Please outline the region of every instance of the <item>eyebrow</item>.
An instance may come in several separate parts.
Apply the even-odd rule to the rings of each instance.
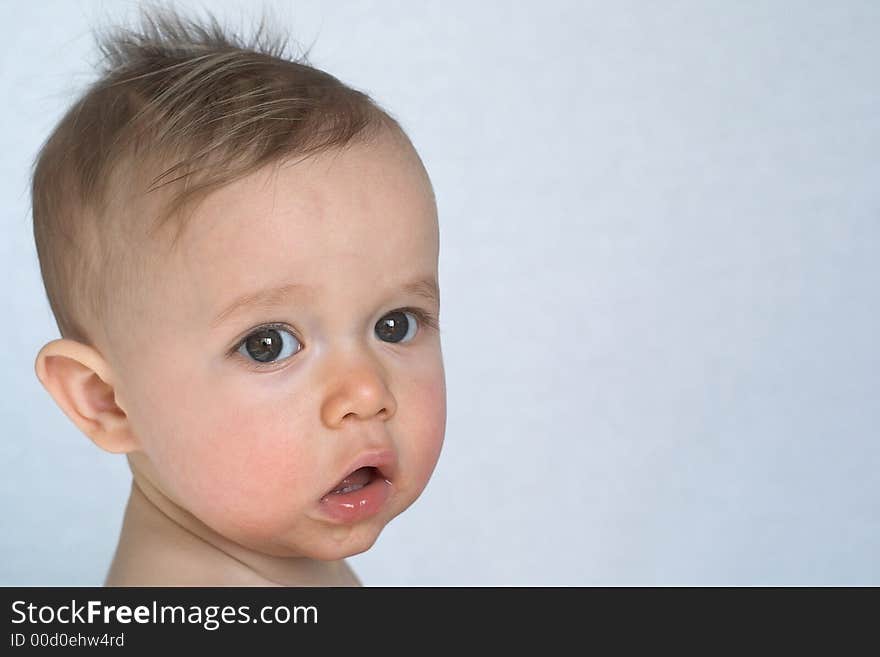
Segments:
[[[260,308],[267,309],[278,307],[283,304],[285,300],[306,287],[298,284],[287,284],[264,289],[242,295],[233,301],[215,317],[211,323],[212,327],[216,328],[232,317],[248,309]],[[403,292],[419,296],[438,305],[440,304],[438,283],[433,276],[428,276],[417,279],[405,284],[400,288]]]

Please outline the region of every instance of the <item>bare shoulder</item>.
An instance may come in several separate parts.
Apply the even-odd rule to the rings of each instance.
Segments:
[[[125,549],[118,549],[103,586],[110,587],[211,586],[265,586],[267,582],[239,564],[220,558],[211,552],[196,550],[176,542],[164,542],[154,539],[149,546],[143,544],[133,549],[130,545]]]

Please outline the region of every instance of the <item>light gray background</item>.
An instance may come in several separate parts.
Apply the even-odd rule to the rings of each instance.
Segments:
[[[366,585],[537,585],[880,584],[880,445],[880,367],[878,294],[880,231],[880,4],[873,2],[468,2],[297,2],[270,2],[317,65],[369,93],[398,116],[422,155],[436,188],[441,220],[442,328],[448,390],[447,442],[433,479],[417,503],[388,526],[372,550],[350,560]],[[0,1],[2,100],[0,104],[3,331],[0,462],[0,585],[99,585],[111,558],[130,481],[124,458],[99,452],[67,419],[35,378],[33,360],[41,345],[58,336],[42,287],[31,230],[29,180],[31,159],[64,110],[93,77],[90,25],[111,16],[133,16],[134,2]],[[257,2],[208,2],[216,14],[241,27],[256,13]]]

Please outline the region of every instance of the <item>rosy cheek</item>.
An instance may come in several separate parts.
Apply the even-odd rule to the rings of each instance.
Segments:
[[[425,384],[419,391],[418,404],[418,426],[416,432],[419,437],[419,452],[414,459],[416,464],[415,473],[418,479],[425,483],[432,473],[439,458],[444,440],[446,421],[446,395],[445,380],[441,377]]]
[[[215,414],[211,423],[191,424],[186,429],[186,435],[179,435],[180,444],[169,446],[164,458],[173,478],[172,488],[179,493],[181,503],[206,522],[216,527],[245,524],[255,528],[270,526],[296,506],[299,494],[307,487],[306,456],[303,452],[301,442],[296,440],[296,429],[262,413],[245,415],[240,413],[225,415]]]

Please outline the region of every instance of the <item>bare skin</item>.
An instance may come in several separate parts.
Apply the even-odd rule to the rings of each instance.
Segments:
[[[177,251],[153,258],[149,281],[109,338],[91,346],[64,338],[45,345],[36,358],[36,375],[65,413],[100,449],[126,456],[134,478],[116,553],[105,583],[109,586],[360,586],[345,558],[369,550],[386,524],[409,507],[421,494],[440,455],[446,420],[445,380],[437,318],[439,294],[426,292],[424,281],[436,290],[439,241],[435,199],[420,160],[410,145],[389,135],[381,140],[276,169],[269,167],[219,189],[201,205]],[[341,481],[381,453],[389,497],[368,515],[347,521],[326,511]],[[229,315],[230,302],[282,284],[283,291]],[[280,346],[267,363],[254,360],[266,343],[251,339],[272,325],[271,344]]]
[[[344,560],[325,562],[307,559],[287,558],[281,565],[273,557],[260,558],[223,537],[180,508],[167,503],[151,484],[134,477],[115,555],[104,585],[110,587],[139,586],[314,586],[359,587],[362,583]]]

